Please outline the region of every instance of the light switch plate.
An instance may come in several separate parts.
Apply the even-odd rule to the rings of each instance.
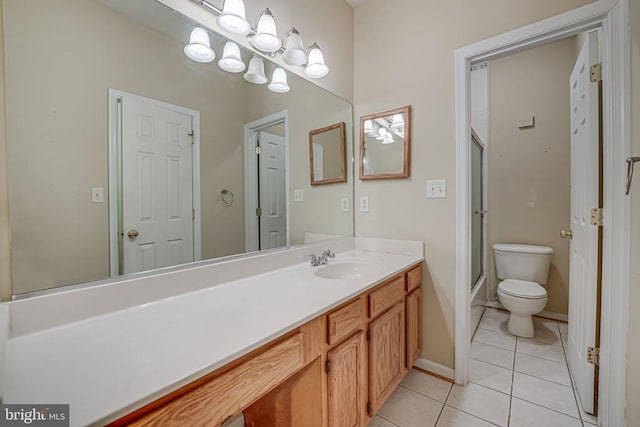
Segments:
[[[91,190],[91,199],[92,203],[103,203],[104,201],[104,188],[98,187],[92,187]]]
[[[304,200],[304,190],[302,189],[295,189],[294,192],[294,201],[297,202],[303,202]]]
[[[441,179],[437,180],[427,180],[426,184],[427,186],[426,197],[430,199],[446,198],[447,193],[446,184],[446,179]]]
[[[345,197],[341,198],[341,212],[349,212],[349,199],[348,197]]]
[[[368,196],[361,196],[360,199],[360,212],[368,212],[369,210],[369,201]]]

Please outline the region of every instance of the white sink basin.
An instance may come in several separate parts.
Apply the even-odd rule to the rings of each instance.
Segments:
[[[316,276],[327,279],[335,279],[339,280],[350,279],[357,279],[372,274],[379,270],[379,266],[378,265],[363,261],[345,261],[339,262],[332,262],[318,269],[315,273]]]

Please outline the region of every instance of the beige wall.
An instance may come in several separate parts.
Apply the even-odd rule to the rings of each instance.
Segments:
[[[627,398],[627,423],[628,427],[640,425],[640,364],[640,336],[637,325],[640,325],[640,187],[640,164],[637,163],[631,198],[631,232],[630,273],[629,320],[627,382],[628,391]],[[640,0],[631,0],[630,4],[631,34],[631,56],[632,60],[631,71],[632,98],[631,111],[631,155],[640,156],[640,106]]]
[[[573,37],[550,44],[491,61],[489,74],[490,108],[490,138],[487,145],[488,163],[488,237],[489,249],[495,243],[520,243],[549,246],[554,250],[547,286],[548,302],[545,310],[567,315],[569,290],[569,241],[560,237],[559,230],[569,228],[570,209],[570,106],[569,77],[576,58],[575,49],[576,39]],[[495,274],[493,253],[490,249],[488,300],[494,302],[498,281]],[[517,122],[528,118],[535,115],[535,127],[521,130],[517,126]]]
[[[424,292],[424,344],[423,357],[450,367],[454,366],[454,294],[455,264],[455,184],[454,55],[455,49],[589,3],[589,0],[493,0],[488,2],[415,0],[370,0],[354,10],[355,40],[354,90],[355,117],[409,104],[413,104],[412,177],[408,180],[393,180],[356,183],[356,199],[363,194],[369,196],[370,208],[368,213],[356,213],[356,235],[421,240],[425,241]],[[425,180],[447,178],[448,197],[443,200],[425,198]]]

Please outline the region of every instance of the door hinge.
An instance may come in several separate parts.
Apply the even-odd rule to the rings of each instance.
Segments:
[[[325,363],[325,371],[328,375],[331,371],[331,361],[329,360],[328,359]]]
[[[193,208],[192,211],[192,220],[195,220],[195,208]]]
[[[587,362],[595,366],[599,366],[599,348],[589,347],[587,349]]]
[[[598,63],[598,64],[591,65],[590,70],[590,78],[591,82],[597,82],[602,81],[602,64]]]
[[[262,154],[262,150],[261,146],[257,146],[256,145],[255,150],[256,155],[258,155]]]
[[[601,208],[594,208],[592,209],[591,210],[591,224],[595,226],[603,226],[603,209]]]
[[[373,416],[372,411],[372,405],[370,401],[368,401],[367,404],[367,412],[370,417]]]
[[[261,217],[262,215],[262,210],[261,208],[257,208],[256,211],[256,215],[257,217]]]
[[[190,133],[188,133],[188,136],[194,137],[195,135],[195,131],[193,130],[192,129]]]
[[[366,334],[366,337],[367,341],[370,341],[371,337],[371,332],[369,329]]]

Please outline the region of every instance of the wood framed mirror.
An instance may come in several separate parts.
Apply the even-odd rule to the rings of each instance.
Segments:
[[[345,122],[341,122],[322,128],[309,131],[310,177],[312,186],[336,183],[347,182],[346,176],[345,133]]]
[[[410,176],[411,111],[411,105],[379,113],[372,114],[360,117],[360,180],[407,178]]]

